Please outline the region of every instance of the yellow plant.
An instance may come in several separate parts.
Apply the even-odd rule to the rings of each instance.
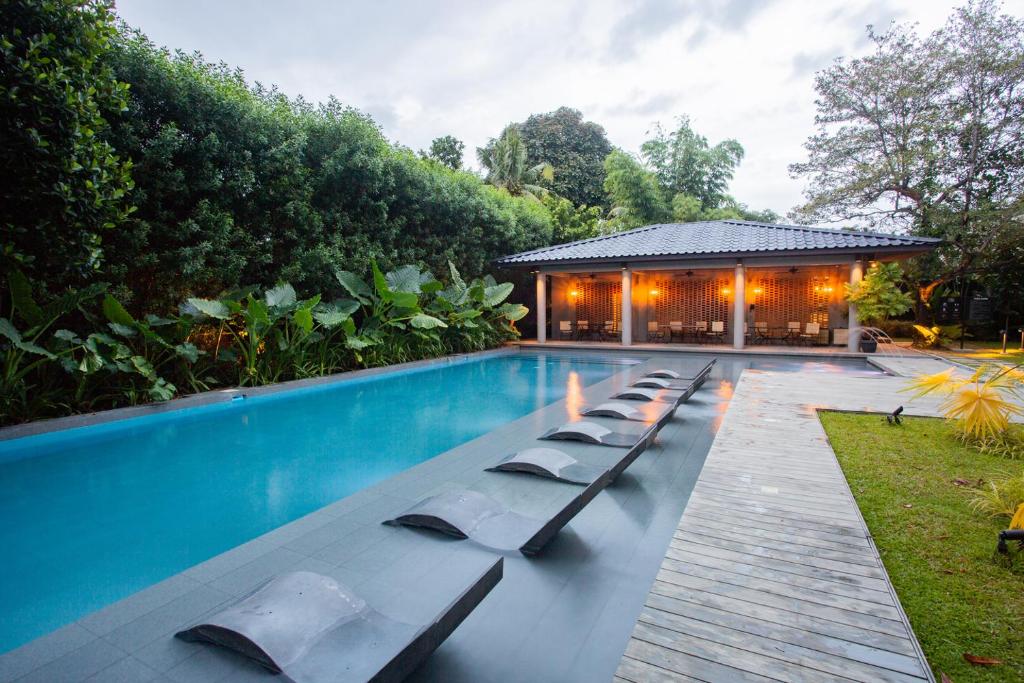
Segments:
[[[1024,503],[1021,503],[1018,507],[1011,520],[1008,529],[1024,529]]]
[[[983,488],[973,491],[974,499],[969,503],[973,509],[993,517],[1000,517],[1011,518],[1011,529],[1014,522],[1024,525],[1024,514],[1021,510],[1024,506],[1024,471],[1019,475],[991,481]]]
[[[1024,414],[1024,409],[1013,400],[1018,398],[1021,384],[1021,374],[1018,368],[1003,368],[984,365],[976,370],[970,378],[965,379],[956,376],[954,367],[942,372],[918,377],[911,381],[906,390],[915,391],[914,399],[934,392],[944,393],[946,397],[939,409],[947,419],[953,421],[962,436],[982,442],[988,441],[1005,434],[1012,416]]]

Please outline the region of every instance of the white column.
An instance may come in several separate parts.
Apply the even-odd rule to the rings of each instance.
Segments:
[[[628,346],[632,344],[632,270],[628,268],[622,270],[621,299],[621,336],[622,344]]]
[[[734,294],[733,337],[733,345],[735,349],[743,349],[745,336],[744,333],[744,323],[746,319],[745,300],[745,273],[743,264],[738,262],[735,267],[734,285],[733,290]]]
[[[542,272],[538,271],[536,274],[536,307],[537,329],[537,343],[546,343],[547,333],[546,306],[546,275]]]
[[[849,320],[848,350],[856,353],[859,349],[860,327],[856,305],[851,303],[849,306],[848,321]],[[850,284],[855,285],[863,279],[863,261],[858,259],[853,262],[850,273]]]

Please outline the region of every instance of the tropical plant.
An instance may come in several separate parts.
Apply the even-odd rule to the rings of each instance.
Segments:
[[[1016,523],[1019,511],[1024,502],[1024,471],[1014,476],[1007,476],[987,482],[983,487],[973,490],[970,504],[973,509],[992,517],[1003,517]]]
[[[600,234],[601,216],[602,212],[600,206],[574,206],[571,201],[550,192],[542,198],[542,202],[552,217],[552,242],[557,244],[594,237]]]
[[[499,138],[491,141],[484,147],[477,150],[479,162],[487,171],[486,182],[506,191],[513,196],[524,196],[537,200],[550,190],[540,184],[554,180],[553,166],[546,162],[540,162],[531,166],[527,164],[528,151],[517,125],[511,124],[503,130]]]
[[[671,220],[672,213],[658,184],[657,175],[646,169],[632,156],[620,150],[614,150],[605,160],[604,164],[606,173],[605,190],[610,199],[611,207],[608,217],[608,227],[611,231],[627,229],[649,224]]]
[[[914,300],[897,285],[902,279],[902,272],[899,264],[875,262],[871,264],[868,271],[860,282],[844,285],[846,301],[857,306],[858,315],[861,321],[867,323],[875,323],[883,321],[887,318],[900,315],[910,310]]]
[[[983,446],[1006,441],[1011,417],[1024,415],[1024,410],[1019,403],[1022,386],[1021,374],[1017,368],[982,365],[968,379],[958,376],[954,367],[939,373],[917,377],[907,386],[906,391],[914,391],[914,398],[936,392],[945,396],[939,408],[945,417],[954,424],[962,439]]]
[[[929,327],[916,324],[912,326],[916,333],[916,337],[913,342],[914,346],[930,349],[935,348],[945,348],[955,340],[970,335],[963,332],[961,325],[937,325]]]

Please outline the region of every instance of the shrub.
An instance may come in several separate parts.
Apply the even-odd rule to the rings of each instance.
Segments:
[[[1004,518],[1010,520],[1024,503],[1024,470],[1016,476],[1008,476],[988,482],[982,487],[973,491],[973,497],[970,504],[972,508],[989,516]]]

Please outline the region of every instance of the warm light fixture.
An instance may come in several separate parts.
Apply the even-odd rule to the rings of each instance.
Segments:
[[[731,293],[731,290],[727,287],[725,287],[721,289],[721,291],[722,295],[727,296]]]
[[[659,293],[660,292],[656,289],[651,289],[650,292],[650,296],[657,296]]]
[[[760,287],[756,287],[753,291],[755,295],[759,295],[763,293],[763,289]]]
[[[578,291],[576,290],[571,290],[569,294],[570,296],[574,298],[578,296]]]

